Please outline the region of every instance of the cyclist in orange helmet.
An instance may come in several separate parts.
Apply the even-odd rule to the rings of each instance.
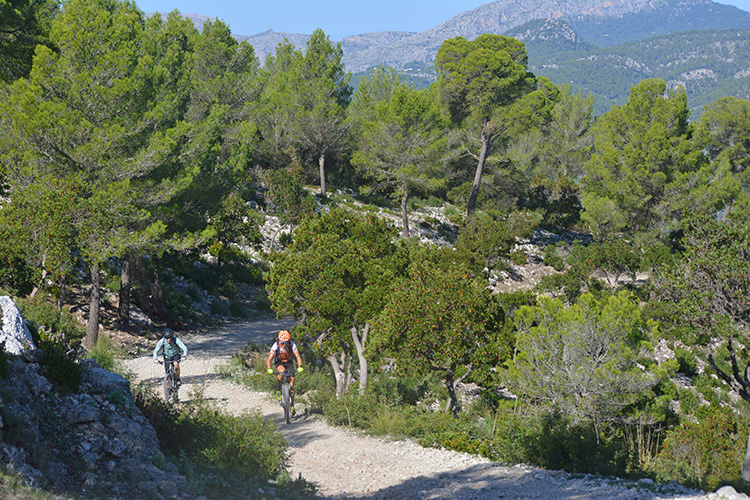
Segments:
[[[296,344],[291,338],[289,331],[282,330],[278,333],[277,340],[272,346],[267,359],[267,370],[269,374],[273,374],[272,361],[276,369],[277,379],[277,388],[276,395],[278,400],[282,397],[280,393],[282,376],[285,372],[290,378],[290,384],[292,399],[292,414],[295,414],[293,405],[294,397],[294,373],[293,358],[296,357],[297,367],[298,373],[303,371],[301,358]]]

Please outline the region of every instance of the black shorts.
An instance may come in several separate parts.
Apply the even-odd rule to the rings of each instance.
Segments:
[[[178,353],[173,356],[168,358],[169,357],[164,356],[164,361],[165,373],[169,372],[168,371],[168,364],[171,362],[175,361],[179,362],[181,359],[181,355],[182,354]]]
[[[292,362],[280,362],[282,363],[277,363],[277,373],[279,365],[284,367],[284,372],[287,376],[292,377],[294,376],[294,367]]]

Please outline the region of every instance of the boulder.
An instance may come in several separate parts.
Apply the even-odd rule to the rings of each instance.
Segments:
[[[22,314],[10,297],[6,296],[0,296],[0,306],[2,309],[2,321],[0,333],[0,345],[4,344],[5,351],[15,355],[20,355],[26,350],[34,350],[36,349],[30,332],[24,321]]]

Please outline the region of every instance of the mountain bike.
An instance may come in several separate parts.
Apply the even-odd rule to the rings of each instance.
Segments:
[[[291,420],[291,413],[293,405],[293,399],[290,382],[291,375],[285,370],[282,375],[281,386],[281,405],[284,410],[284,419],[287,424],[289,424]]]
[[[174,366],[174,362],[169,362],[167,365],[167,370],[163,382],[163,389],[165,401],[168,403],[175,403],[179,402],[178,392],[179,388],[176,382],[176,376]],[[164,364],[164,360],[158,360],[159,364]]]

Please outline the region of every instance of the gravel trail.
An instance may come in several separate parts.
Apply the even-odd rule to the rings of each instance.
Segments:
[[[503,499],[533,500],[550,499],[577,500],[712,500],[749,498],[743,495],[724,490],[706,495],[675,485],[658,489],[644,481],[632,487],[622,487],[621,481],[572,476],[558,471],[549,471],[527,466],[503,466],[475,456],[444,450],[423,448],[411,442],[379,440],[345,428],[332,427],[319,419],[303,415],[299,416],[289,425],[283,424],[283,415],[278,403],[266,394],[253,392],[221,379],[216,375],[215,368],[223,364],[247,342],[268,343],[278,330],[291,327],[290,320],[263,320],[221,327],[197,335],[182,337],[188,348],[188,358],[181,368],[184,385],[179,394],[184,402],[200,383],[206,396],[234,415],[257,408],[268,418],[272,418],[289,441],[290,473],[295,478],[298,474],[317,485],[320,498],[348,500],[424,499],[488,500]],[[151,383],[158,389],[163,375],[163,366],[153,363],[150,355],[126,361],[126,365],[136,376],[136,380]]]

